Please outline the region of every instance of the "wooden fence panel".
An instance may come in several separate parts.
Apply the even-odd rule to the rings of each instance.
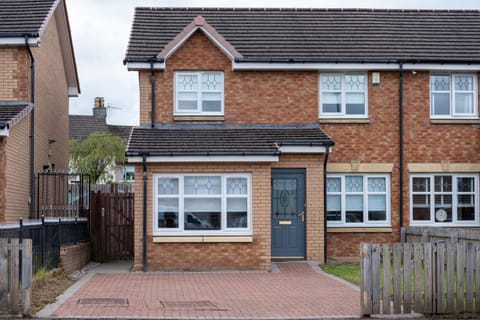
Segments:
[[[461,313],[465,311],[464,297],[465,297],[464,293],[465,283],[464,279],[465,261],[465,247],[464,243],[457,243],[457,270],[456,293],[457,297],[456,302],[456,312]]]
[[[466,246],[466,270],[465,268],[466,274],[466,299],[465,306],[466,312],[471,313],[475,309],[473,308],[474,302],[474,290],[473,292],[474,284],[474,272],[475,252],[474,248],[473,243],[467,243]]]
[[[403,266],[404,272],[403,276],[404,278],[403,282],[404,286],[403,303],[403,313],[410,313],[412,309],[413,300],[412,287],[412,277],[413,261],[412,263],[413,245],[410,243],[405,243],[404,245]]]
[[[392,264],[391,255],[391,250],[389,244],[384,244],[382,250],[383,248],[383,270],[384,274],[383,275],[383,304],[382,306],[383,314],[391,314],[391,290],[392,286],[391,285],[392,281],[391,276],[391,262]]]
[[[455,313],[455,289],[456,259],[456,244],[450,242],[447,245],[447,254],[446,265],[447,275],[446,279],[447,303],[447,308],[446,313]]]
[[[31,296],[32,274],[32,239],[24,239],[21,246],[18,239],[0,239],[0,315],[19,315],[20,313],[26,316],[31,315]],[[19,252],[22,252],[22,262],[20,265]],[[20,272],[22,276],[21,283],[19,278]],[[22,270],[19,269],[22,264]]]
[[[414,283],[415,281],[414,288],[415,288],[414,295],[415,304],[414,306],[414,310],[419,313],[424,313],[424,280],[423,273],[424,275],[423,269],[424,255],[423,246],[419,243],[414,243]]]
[[[480,312],[480,243],[456,243],[434,242],[436,243],[394,244],[393,249],[388,245],[381,245],[361,244],[361,293],[362,315],[383,314],[408,314],[412,312],[431,314],[443,314]],[[383,279],[383,288],[380,280]]]
[[[402,266],[402,254],[403,248],[401,244],[395,244],[393,248],[393,267],[394,271],[393,280],[393,314],[401,314],[402,296]]]

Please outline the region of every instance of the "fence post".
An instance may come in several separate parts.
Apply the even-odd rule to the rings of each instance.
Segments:
[[[75,217],[74,224],[74,243],[76,246],[77,242],[77,225],[78,219],[79,218]]]
[[[27,238],[23,245],[23,249],[22,256],[23,254],[24,264],[21,270],[23,276],[22,285],[22,311],[23,315],[31,315],[32,311],[31,306],[31,300],[32,278],[32,240]]]
[[[46,268],[46,256],[45,252],[46,248],[46,234],[45,217],[43,214],[41,217],[42,228],[41,229],[41,237],[42,241],[41,248],[41,252],[42,266],[45,270]]]

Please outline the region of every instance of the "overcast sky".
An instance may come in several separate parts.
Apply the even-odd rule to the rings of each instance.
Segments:
[[[229,0],[205,0],[201,1],[191,0],[179,0],[175,1],[159,0],[66,0],[82,94],[77,98],[70,98],[70,114],[91,114],[94,98],[102,95],[108,108],[108,124],[121,124],[138,125],[138,111],[139,105],[137,72],[128,72],[122,62],[126,51],[133,17],[134,7],[140,6],[159,7],[286,7],[319,8],[401,8],[410,9],[414,8],[429,9],[476,9],[480,8],[479,0],[386,0],[321,0],[314,1],[302,0]]]

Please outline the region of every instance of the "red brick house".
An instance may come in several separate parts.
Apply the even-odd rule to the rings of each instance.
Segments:
[[[69,97],[77,97],[80,91],[65,1],[59,0],[28,1],[23,0],[2,0],[0,4],[0,222],[15,221],[20,217],[33,218],[35,214],[35,176],[47,165],[61,171],[68,171],[68,117]]]
[[[132,131],[126,155],[136,168],[135,231],[135,267],[149,269],[269,269],[271,259],[357,260],[359,242],[391,242],[399,240],[401,225],[479,227],[480,122],[478,115],[478,72],[480,68],[480,11],[344,10],[310,9],[215,9],[137,8],[125,62],[129,70],[138,71],[140,90],[140,126]]]

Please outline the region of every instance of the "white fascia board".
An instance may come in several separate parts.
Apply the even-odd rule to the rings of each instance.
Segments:
[[[9,135],[9,130],[8,126],[6,126],[2,129],[0,129],[0,136],[8,137]]]
[[[147,163],[159,163],[182,162],[201,162],[205,163],[212,162],[279,162],[279,156],[149,156],[145,158]],[[143,163],[143,158],[139,156],[137,157],[127,157],[129,163]]]
[[[271,70],[314,70],[337,71],[355,71],[378,70],[383,70],[387,71],[392,70],[399,70],[399,64],[395,63],[242,63],[232,62],[232,66],[233,70],[264,70],[262,71]],[[407,63],[402,65],[404,70],[453,71],[480,71],[480,64],[424,64],[420,63],[416,64]]]
[[[283,153],[324,153],[327,151],[327,147],[319,146],[311,146],[313,147],[305,146],[281,146],[279,150]]]
[[[68,96],[71,97],[77,97],[79,96],[79,92],[77,87],[68,87]]]
[[[129,62],[128,61],[127,66],[128,71],[135,71],[147,69],[150,70],[151,66],[151,64],[147,62]],[[154,62],[153,66],[155,70],[164,70],[165,68],[165,62],[161,63],[157,63],[159,62],[155,63]]]
[[[241,63],[233,62],[232,64],[233,70],[329,70],[333,71],[338,70],[346,70],[350,71],[355,70],[398,70],[400,65],[393,63],[389,64],[361,63]]]
[[[437,71],[479,71],[480,69],[480,64],[425,64],[404,64],[403,66],[404,70],[416,70]]]
[[[0,45],[4,45],[19,46],[25,45],[25,38],[21,37],[15,37],[11,38],[0,38]],[[40,41],[40,38],[36,37],[37,38],[28,38],[28,44],[34,46],[38,46]]]

